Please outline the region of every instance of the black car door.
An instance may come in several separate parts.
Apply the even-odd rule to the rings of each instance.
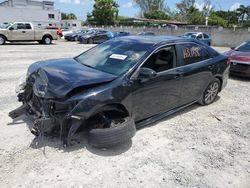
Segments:
[[[135,119],[135,121],[138,121],[160,113],[165,112],[178,106],[180,94],[181,80],[179,71],[176,67],[177,56],[176,55],[175,46],[169,46],[163,48],[156,52],[148,58],[146,62],[141,66],[141,68],[145,67],[153,70],[157,73],[155,77],[147,80],[143,80],[139,79],[134,80],[132,92],[132,102],[133,116]]]
[[[97,43],[101,43],[107,40],[107,31],[101,30],[99,32],[98,30],[95,36],[95,42]]]
[[[213,77],[213,76],[212,72],[215,67],[207,50],[204,46],[193,42],[188,43],[178,44],[176,46],[177,50],[180,55],[180,60],[177,65],[182,73],[183,79],[183,85],[181,89],[181,104],[183,105],[191,102],[196,101],[202,96],[203,91]]]

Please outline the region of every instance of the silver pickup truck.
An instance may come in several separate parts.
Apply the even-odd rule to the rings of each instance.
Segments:
[[[24,22],[16,22],[14,23],[9,25],[4,28],[0,28],[0,45],[6,44],[4,43],[7,41],[37,41],[41,44],[51,44],[52,42],[52,40],[57,40],[58,37],[57,32],[56,30],[50,30],[38,28],[34,28],[34,26],[32,23]]]

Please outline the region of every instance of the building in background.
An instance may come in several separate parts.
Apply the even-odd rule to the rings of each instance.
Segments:
[[[54,2],[49,0],[40,1],[36,0],[7,0],[1,3],[0,4],[0,23],[17,22],[31,22],[36,25],[41,26],[59,26],[60,24],[61,18],[61,14],[59,10],[55,10],[54,7]]]
[[[81,23],[81,21],[79,20],[61,20],[60,23],[61,23],[60,27],[63,28],[67,28],[71,30],[80,30],[82,28]]]

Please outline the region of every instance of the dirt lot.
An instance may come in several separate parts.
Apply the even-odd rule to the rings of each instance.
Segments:
[[[0,148],[0,187],[134,187],[237,187],[250,187],[250,80],[235,78],[230,78],[228,85],[219,95],[218,99],[213,105],[202,107],[196,104],[151,126],[139,130],[131,142],[118,147],[106,150],[101,150],[89,147],[84,138],[84,134],[80,134],[81,142],[66,150],[62,148],[58,138],[46,138],[38,143],[28,128],[29,121],[24,117],[14,124],[8,116],[8,112],[18,106],[14,90],[18,78],[25,73],[28,66],[35,61],[46,59],[69,57],[76,55],[90,47],[89,45],[82,45],[74,43],[56,42],[56,44],[48,46],[33,44],[25,45],[21,44],[0,46],[0,121],[1,125]],[[217,48],[222,52],[228,48]]]

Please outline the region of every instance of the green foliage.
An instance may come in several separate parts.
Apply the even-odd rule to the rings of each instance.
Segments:
[[[165,20],[169,20],[172,18],[163,11],[159,10],[152,10],[146,13],[144,13],[144,17],[148,19],[154,19]]]
[[[176,6],[178,10],[177,15],[176,13],[176,18],[182,21],[185,21],[189,23],[190,24],[198,24],[196,25],[204,24],[205,22],[205,16],[196,8],[195,7],[195,0],[182,0],[181,2],[176,4]]]
[[[119,6],[115,1],[111,0],[95,0],[95,5],[94,3],[92,14],[94,22],[99,25],[110,25],[114,23],[115,18],[119,17],[118,16],[118,8]]]
[[[64,20],[76,20],[77,18],[75,14],[71,13],[67,14],[62,12],[61,15],[61,19]]]
[[[130,17],[123,16],[119,16],[119,14],[116,18],[117,21],[128,19]]]
[[[221,26],[226,27],[228,25],[226,20],[219,16],[218,16],[216,12],[215,12],[211,13],[211,14],[208,20],[208,24],[214,26]]]
[[[238,14],[240,21],[241,19],[241,23],[243,26],[244,22],[244,21],[248,21],[250,17],[250,6],[239,5],[241,6],[236,10]]]
[[[149,13],[151,11],[156,11],[160,10],[162,11],[166,11],[166,9],[167,9],[165,4],[165,0],[134,0],[135,3],[141,10],[142,15],[146,14],[144,13]]]

